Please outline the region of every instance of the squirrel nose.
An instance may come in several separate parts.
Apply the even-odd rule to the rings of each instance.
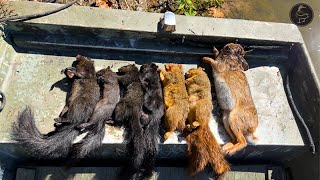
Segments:
[[[98,76],[97,79],[98,82],[101,83],[99,82],[103,83],[103,78],[100,76]]]

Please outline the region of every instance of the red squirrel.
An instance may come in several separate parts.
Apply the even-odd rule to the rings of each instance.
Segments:
[[[212,116],[213,104],[212,105],[211,86],[210,81],[206,73],[201,68],[195,69],[190,69],[186,74],[186,85],[189,97],[189,101],[190,111],[189,110],[185,133],[186,137],[186,141],[188,145],[188,156],[189,164],[188,171],[191,176],[195,175],[204,169],[208,162],[212,168],[215,172],[217,176],[222,177],[230,170],[229,164],[224,157],[224,154],[220,146],[211,131],[209,127],[209,122]]]
[[[182,65],[172,64],[167,64],[164,69],[161,70],[160,74],[160,78],[163,84],[163,90],[165,109],[165,120],[166,132],[164,136],[164,140],[168,139],[171,134],[177,129],[182,132],[185,126],[185,121],[187,117],[189,111],[188,96],[187,91],[185,85],[185,81],[183,69]]]

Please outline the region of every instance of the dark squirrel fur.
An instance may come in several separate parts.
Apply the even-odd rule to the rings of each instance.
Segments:
[[[119,82],[125,89],[124,94],[117,105],[114,112],[114,123],[120,125],[124,125],[126,132],[125,139],[128,141],[127,146],[127,155],[130,159],[130,163],[129,163],[127,168],[124,169],[124,173],[121,173],[121,179],[129,178],[135,174],[140,170],[143,159],[143,153],[145,148],[143,143],[141,143],[143,138],[143,127],[140,121],[142,111],[142,107],[144,99],[142,86],[139,77],[139,70],[134,64],[130,65],[124,66],[118,69],[119,73],[122,74],[119,78]]]
[[[161,119],[164,114],[164,106],[162,90],[158,69],[158,66],[152,63],[148,63],[150,64],[145,64],[141,66],[140,71],[140,80],[142,84],[142,87],[144,91],[144,100],[141,119],[140,121],[143,127],[143,139],[139,143],[144,144],[144,150],[143,160],[141,168],[145,171],[142,172],[142,177],[150,177],[154,168],[155,162],[155,157],[157,153],[158,149],[158,142],[160,138],[159,130],[160,122],[161,124]]]
[[[110,67],[105,68],[107,69],[103,69],[97,72],[97,77],[98,81],[102,86],[102,98],[97,104],[94,111],[92,116],[88,123],[83,123],[76,128],[88,130],[88,134],[78,143],[74,145],[72,149],[71,156],[74,159],[79,159],[83,158],[91,152],[100,147],[105,134],[105,125],[106,121],[110,120],[112,116],[115,106],[119,102],[120,98],[120,91],[118,82],[118,78],[117,74],[110,69]]]
[[[65,71],[69,78],[75,78],[72,87],[71,94],[66,105],[61,113],[59,120],[67,123],[61,123],[54,131],[49,133],[46,135],[40,133],[35,124],[35,119],[30,107],[27,107],[26,109],[19,113],[17,122],[13,125],[13,139],[17,141],[34,156],[40,159],[47,159],[66,158],[70,151],[74,139],[79,135],[79,131],[75,129],[79,125],[89,120],[100,97],[100,90],[96,80],[96,76],[94,66],[94,62],[89,58],[79,55],[78,55],[74,64],[76,68],[67,68]]]
[[[155,64],[148,64],[142,65],[139,72],[137,67],[133,65],[125,66],[119,69],[119,73],[125,73],[119,78],[119,82],[127,89],[117,106],[114,113],[114,119],[116,123],[123,123],[127,130],[126,139],[128,140],[127,149],[128,157],[130,157],[130,162],[127,168],[124,169],[125,173],[121,175],[121,179],[136,177],[142,179],[151,176],[154,168],[155,158],[158,148],[158,141],[160,137],[159,130],[161,119],[164,113],[163,97],[158,68]]]

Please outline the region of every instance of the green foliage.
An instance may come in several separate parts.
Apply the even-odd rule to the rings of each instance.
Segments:
[[[221,7],[223,2],[223,0],[177,0],[176,3],[178,6],[176,13],[181,14],[183,14],[189,16],[194,16],[198,14],[197,10],[203,10],[213,6],[217,7]]]
[[[195,0],[198,6],[202,6],[203,8],[214,7],[212,6],[216,7],[221,8],[223,1],[224,0]]]
[[[198,10],[197,9],[194,5],[192,1],[193,0],[177,0],[178,7],[177,12],[180,14],[184,14],[188,16],[194,16],[198,13],[194,10]]]

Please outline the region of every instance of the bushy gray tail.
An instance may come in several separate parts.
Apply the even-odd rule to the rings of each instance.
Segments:
[[[78,160],[83,158],[101,146],[105,133],[105,121],[101,120],[98,124],[91,129],[89,131],[85,138],[83,139],[78,143],[73,146],[72,153],[71,155],[72,159],[78,159]]]
[[[66,158],[68,155],[72,145],[73,140],[79,135],[78,131],[74,129],[72,125],[62,127],[51,133],[50,135],[46,136],[40,133],[35,124],[35,119],[30,107],[28,107],[19,113],[17,123],[14,124],[13,129],[13,139],[17,141],[32,155],[40,159],[47,159]]]

